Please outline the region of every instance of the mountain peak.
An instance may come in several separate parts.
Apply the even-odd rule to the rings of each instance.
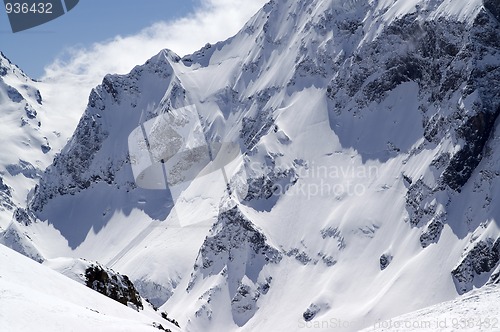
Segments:
[[[147,61],[150,62],[159,62],[167,60],[168,61],[173,62],[175,63],[180,61],[180,56],[176,54],[176,53],[169,49],[164,49],[159,52],[159,53]]]

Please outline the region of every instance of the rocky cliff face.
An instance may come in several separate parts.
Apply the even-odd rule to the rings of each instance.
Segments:
[[[164,51],[149,61],[142,67],[138,67],[126,76],[109,75],[103,79],[103,83],[91,92],[87,109],[80,121],[73,137],[61,153],[57,155],[52,164],[46,171],[37,188],[30,206],[33,211],[42,212],[46,204],[55,196],[74,195],[84,190],[102,183],[118,188],[130,190],[134,189],[134,183],[129,182],[127,176],[130,171],[126,138],[141,120],[144,121],[155,115],[147,112],[155,110],[151,106],[160,102],[173,78],[173,71],[168,61],[176,62],[178,58],[171,52]],[[122,141],[121,146],[110,146],[112,141]],[[109,129],[115,126],[120,126],[119,131]]]
[[[237,325],[242,326],[254,315],[258,308],[257,302],[261,296],[265,295],[271,286],[272,276],[265,277],[260,273],[266,264],[278,264],[282,259],[282,253],[267,242],[267,237],[254,225],[242,213],[237,206],[221,213],[204,242],[200,250],[186,291],[189,292],[205,279],[215,276],[222,276],[222,280],[228,280],[221,284],[213,286],[201,297],[204,302],[196,312],[196,316],[211,319],[212,312],[217,309],[210,304],[210,298],[215,296],[222,291],[222,287],[226,288],[231,298],[231,305],[233,318]]]
[[[483,274],[489,274],[497,267],[500,261],[500,238],[494,242],[491,238],[484,241],[477,241],[472,248],[467,251],[459,265],[451,272],[453,276],[460,294],[470,291],[476,283],[476,280]],[[491,281],[495,281],[496,276],[492,275]]]
[[[9,210],[7,211],[12,211],[12,210],[14,206],[13,202],[10,200],[12,199],[11,188],[6,184],[4,182],[2,178],[0,178],[0,204],[2,211]]]

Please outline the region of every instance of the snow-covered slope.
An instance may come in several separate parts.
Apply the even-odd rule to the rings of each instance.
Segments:
[[[130,276],[144,297],[173,315],[188,331],[294,331],[305,323],[337,318],[349,323],[345,330],[356,330],[388,318],[448,300],[486,284],[500,270],[500,184],[498,122],[500,111],[500,44],[498,4],[493,1],[381,0],[377,1],[291,0],[269,2],[236,36],[182,58],[165,50],[124,76],[109,75],[90,93],[89,104],[72,138],[43,175],[31,197],[25,218],[9,227],[22,235],[12,246],[29,238],[44,258],[79,257],[95,260]],[[200,129],[209,142],[237,142],[242,154],[234,159],[227,175],[231,191],[217,190],[217,180],[209,175],[188,183],[181,194],[139,188],[132,167],[138,161],[129,154],[129,135],[149,120],[169,116],[182,122],[180,107],[197,109]],[[181,174],[191,158],[172,170]]]
[[[498,306],[500,299],[500,289],[497,284],[496,286],[486,286],[479,290],[475,290],[464,296],[455,300],[442,303],[414,312],[410,313],[384,321],[374,322],[373,327],[362,331],[368,332],[404,330],[405,331],[438,331],[442,332],[463,331],[495,331],[500,330],[500,310]]]
[[[180,330],[160,317],[149,317],[110,299],[76,282],[5,247],[0,244],[0,264],[2,268],[0,272],[0,319],[2,331],[45,331],[49,332],[58,331],[151,331],[160,331],[152,324],[155,323],[173,331]]]

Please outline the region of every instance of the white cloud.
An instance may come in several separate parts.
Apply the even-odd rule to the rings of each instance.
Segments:
[[[268,0],[252,0],[248,1],[234,0],[202,0],[200,7],[193,13],[186,17],[174,21],[157,23],[133,35],[123,37],[118,36],[108,41],[96,43],[87,48],[75,48],[67,50],[63,60],[59,58],[45,68],[45,73],[43,77],[42,93],[49,102],[51,111],[58,113],[60,118],[62,111],[67,117],[69,128],[74,128],[85,108],[90,90],[101,82],[103,77],[109,73],[127,73],[136,65],[141,64],[164,48],[170,49],[182,56],[193,52],[199,49],[208,42],[212,43],[226,39],[236,33],[252,15],[256,13],[264,4]],[[70,134],[62,132],[65,136]]]

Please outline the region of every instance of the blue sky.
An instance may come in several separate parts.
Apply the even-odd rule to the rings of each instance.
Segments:
[[[44,72],[44,67],[53,62],[56,57],[64,57],[64,51],[71,47],[86,48],[97,42],[104,42],[120,35],[124,37],[135,33],[157,22],[163,21],[167,22],[187,16],[200,6],[200,0],[143,0],[139,1],[125,0],[80,0],[79,4],[72,10],[61,17],[35,28],[13,34],[11,30],[5,10],[0,10],[0,50],[12,61],[20,67],[29,75],[34,78],[40,78]]]

